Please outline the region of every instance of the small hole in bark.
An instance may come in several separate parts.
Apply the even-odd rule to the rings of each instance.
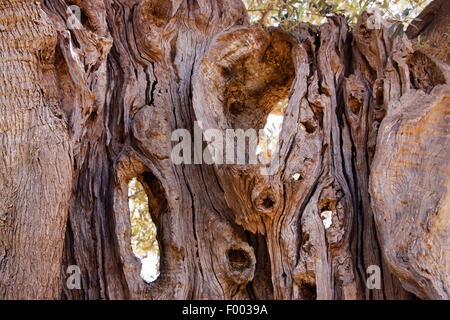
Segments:
[[[316,285],[305,281],[301,281],[300,286],[299,284],[302,299],[305,300],[314,300],[317,298]]]
[[[267,197],[263,200],[263,204],[265,208],[270,209],[274,206],[274,201],[268,197]]]
[[[221,73],[225,78],[229,79],[233,76],[233,72],[228,68],[224,67],[221,67]]]
[[[252,201],[254,202],[254,209],[261,214],[267,214],[271,215],[273,213],[275,205],[276,205],[276,197],[274,200],[274,195],[272,192],[268,191],[267,192],[259,193],[255,196],[253,195]]]
[[[228,260],[233,269],[239,270],[243,270],[249,268],[251,264],[251,260],[250,257],[247,252],[241,249],[228,249],[227,254]]]
[[[135,177],[128,182],[128,202],[130,214],[131,230],[131,245],[134,253],[142,262],[141,276],[145,281],[150,282],[154,281],[159,276],[160,252],[157,237],[157,228],[151,217],[149,205],[149,198],[142,183]]]
[[[302,121],[301,124],[305,131],[310,134],[315,132],[316,128],[316,127],[312,121]]]
[[[308,242],[310,237],[308,233],[303,233],[302,236],[302,243],[304,243]]]

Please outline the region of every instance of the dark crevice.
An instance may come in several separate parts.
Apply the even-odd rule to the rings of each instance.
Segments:
[[[264,300],[273,299],[273,293],[274,291],[271,276],[272,273],[269,253],[267,245],[266,237],[262,235],[258,234],[254,234],[248,231],[245,231],[248,241],[249,245],[253,248],[255,254],[256,262],[255,271],[254,276],[252,281],[248,283],[247,287],[247,291],[251,292],[254,299],[259,300]]]
[[[304,300],[316,300],[317,298],[317,292],[316,285],[313,283],[312,283],[305,281],[301,281],[299,285],[300,295],[303,301]]]
[[[242,271],[250,267],[251,265],[251,261],[250,257],[247,252],[241,249],[229,249],[226,254],[229,262],[233,269],[237,270]]]

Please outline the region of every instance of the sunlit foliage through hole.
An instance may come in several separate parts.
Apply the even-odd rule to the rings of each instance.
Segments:
[[[299,24],[305,23],[320,24],[326,22],[326,17],[333,15],[344,15],[347,19],[350,25],[354,25],[357,19],[365,10],[375,8],[380,9],[387,19],[388,18],[398,22],[403,27],[412,22],[412,17],[415,17],[433,0],[366,0],[362,1],[358,0],[244,0],[251,22],[256,22],[264,24],[286,27],[288,30]]]
[[[145,281],[150,282],[155,280],[159,274],[160,256],[159,247],[157,239],[157,230],[155,225],[151,218],[149,208],[147,195],[142,184],[135,177],[128,182],[128,202],[130,214],[130,219],[132,232],[131,237],[131,243],[134,254],[141,260],[142,264],[141,276]]]

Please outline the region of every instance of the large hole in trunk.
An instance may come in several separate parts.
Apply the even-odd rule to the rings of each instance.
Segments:
[[[143,184],[138,180],[143,180],[135,177],[128,182],[128,202],[130,214],[131,229],[131,245],[134,253],[142,262],[141,276],[145,281],[150,282],[154,281],[159,276],[160,270],[160,251],[157,236],[157,228],[152,218],[150,210],[154,209],[149,206],[149,198]]]

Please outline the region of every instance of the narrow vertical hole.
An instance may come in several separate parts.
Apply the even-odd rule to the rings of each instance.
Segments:
[[[130,214],[131,229],[131,245],[134,253],[142,262],[141,276],[145,281],[150,282],[154,281],[159,276],[160,270],[160,252],[157,237],[157,228],[151,217],[148,197],[143,185],[135,177],[128,182],[128,202]]]

